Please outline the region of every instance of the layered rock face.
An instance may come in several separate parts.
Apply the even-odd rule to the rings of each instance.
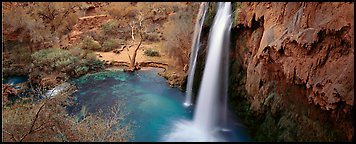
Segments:
[[[336,2],[302,2],[290,2],[286,3],[272,2],[270,3],[243,3],[235,4],[234,27],[232,32],[233,42],[231,55],[232,65],[230,75],[240,75],[238,83],[232,91],[238,93],[242,90],[246,92],[244,96],[250,105],[249,108],[262,124],[256,131],[269,135],[273,140],[284,141],[353,141],[353,138],[354,73],[354,3]]]

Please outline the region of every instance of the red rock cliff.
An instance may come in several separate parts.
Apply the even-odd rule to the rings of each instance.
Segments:
[[[353,137],[354,73],[354,2],[293,2],[283,3],[275,2],[267,3],[257,2],[255,3],[242,3],[235,7],[234,18],[235,27],[233,31],[235,39],[234,51],[231,55],[232,59],[239,59],[246,74],[244,87],[247,93],[247,98],[251,105],[251,109],[266,122],[269,114],[270,114],[277,129],[287,129],[291,127],[296,128],[294,133],[289,130],[285,137],[281,132],[278,140],[282,141],[295,140],[306,140],[327,141],[342,140],[351,141]],[[294,126],[282,125],[289,120]],[[335,131],[336,134],[328,134],[330,130]]]

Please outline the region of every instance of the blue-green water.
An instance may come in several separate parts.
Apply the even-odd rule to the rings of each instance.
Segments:
[[[153,69],[151,70],[138,71],[133,73],[125,73],[120,70],[114,71],[107,71],[83,76],[73,81],[78,89],[74,94],[76,105],[69,108],[70,113],[75,114],[79,114],[83,106],[85,106],[88,112],[96,112],[100,109],[102,109],[104,113],[108,113],[110,108],[120,103],[124,105],[124,109],[128,114],[125,118],[125,122],[130,122],[133,126],[133,138],[129,141],[147,141],[149,142],[162,141],[162,137],[170,131],[174,123],[181,120],[192,120],[192,115],[193,113],[191,108],[185,108],[182,104],[186,95],[178,89],[169,87],[165,79],[157,75],[158,69]],[[233,133],[227,133],[230,140],[228,141],[247,141],[237,137],[234,131]]]
[[[11,76],[13,77],[8,77],[3,79],[3,84],[8,84],[13,85],[24,82],[28,80],[28,77],[26,76]]]

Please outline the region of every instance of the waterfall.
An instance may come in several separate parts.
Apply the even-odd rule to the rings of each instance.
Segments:
[[[193,38],[192,43],[190,58],[189,68],[188,73],[188,78],[186,94],[186,98],[184,104],[185,106],[189,106],[192,105],[192,90],[194,77],[196,64],[197,57],[198,51],[200,47],[200,37],[202,28],[207,10],[207,4],[206,2],[202,2],[200,6],[198,15],[196,19],[196,21]]]
[[[168,141],[225,141],[219,134],[219,130],[220,132],[225,125],[227,110],[227,89],[228,65],[229,47],[231,23],[231,2],[226,2],[222,3],[218,3],[218,7],[209,36],[207,58],[202,81],[199,89],[197,103],[194,114],[193,121],[187,121],[183,120],[174,124],[173,132],[168,134],[165,140]]]
[[[208,47],[208,54],[206,64],[204,71],[203,77],[199,91],[197,104],[194,117],[194,123],[203,129],[208,130],[213,130],[214,127],[217,126],[218,120],[224,116],[219,114],[224,114],[225,108],[226,107],[225,102],[227,94],[226,80],[227,76],[226,74],[227,70],[226,70],[228,63],[226,60],[228,52],[228,45],[224,44],[228,38],[230,32],[231,24],[231,3],[219,3],[217,13],[214,20],[213,26],[210,33]]]

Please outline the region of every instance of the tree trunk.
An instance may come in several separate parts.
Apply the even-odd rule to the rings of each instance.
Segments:
[[[129,24],[131,28],[131,37],[134,41],[135,40],[134,35],[134,23],[133,21],[131,26],[131,24]]]
[[[139,43],[139,44],[135,50],[133,55],[131,59],[130,69],[132,69],[136,70],[136,63],[135,65],[136,61],[136,58],[137,52],[139,48],[142,43],[142,37]]]
[[[130,65],[128,69],[124,69],[124,71],[132,72],[136,70],[139,70],[140,68],[136,62],[137,51],[138,51],[143,41],[143,37],[142,22],[144,20],[142,16],[140,14],[139,21],[139,27],[137,31],[138,32],[140,36],[140,40],[138,45],[134,51],[133,55],[130,59],[130,55],[129,53],[130,62],[131,60]],[[129,24],[131,28],[131,34],[133,41],[134,39],[134,22],[132,22],[132,24],[133,25]]]

